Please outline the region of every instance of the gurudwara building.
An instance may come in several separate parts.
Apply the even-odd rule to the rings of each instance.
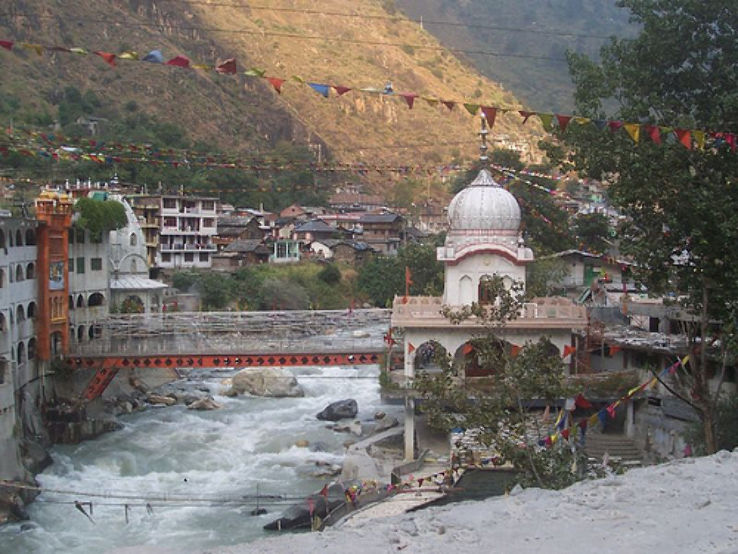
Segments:
[[[442,313],[443,306],[453,309],[476,303],[482,305],[495,303],[497,299],[492,297],[490,284],[494,276],[500,277],[509,289],[515,282],[525,286],[527,264],[533,261],[533,251],[525,246],[520,232],[521,212],[515,197],[494,180],[487,169],[482,169],[476,178],[453,198],[448,208],[448,230],[445,244],[437,249],[437,259],[446,265],[443,297],[416,296],[394,298],[391,326],[402,331],[403,341],[405,383],[412,382],[416,369],[420,369],[428,358],[428,353],[441,348],[460,362],[466,377],[489,375],[492,370],[476,366],[472,340],[486,331],[485,323],[473,317],[454,325]],[[507,343],[521,348],[545,336],[558,351],[551,354],[564,357],[566,347],[575,345],[574,331],[586,327],[586,309],[562,297],[533,299],[524,304],[517,318],[507,322],[498,337]],[[415,413],[414,399],[408,394],[405,409],[405,459],[414,459]]]

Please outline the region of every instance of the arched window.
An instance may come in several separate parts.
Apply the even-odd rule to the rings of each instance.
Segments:
[[[36,245],[36,237],[35,230],[33,229],[27,229],[25,235],[25,239],[26,245]]]
[[[3,288],[4,286],[5,277],[5,273],[3,269],[0,269],[0,288]]]
[[[24,311],[23,306],[19,304],[16,309],[16,322],[19,323],[25,320],[25,315]]]
[[[16,241],[15,239],[16,246],[23,246],[23,239],[22,234],[20,229],[19,228],[16,232]]]
[[[85,337],[85,327],[82,325],[80,325],[77,330],[77,342],[82,343]]]
[[[69,299],[68,297],[69,303],[69,309],[70,311],[74,310],[75,305],[74,304],[74,299],[72,295],[69,295]]]
[[[62,337],[61,332],[58,331],[51,334],[50,339],[50,344],[51,352],[52,356],[56,356],[62,354]]]
[[[37,315],[37,307],[36,303],[32,301],[28,304],[27,311],[27,317],[30,319],[34,319]]]
[[[1,311],[0,314],[0,332],[5,332],[6,330],[6,320],[4,315]]]
[[[130,246],[136,246],[137,244],[137,236],[135,233],[131,233],[130,236],[129,241],[130,239]]]
[[[27,356],[30,361],[36,357],[36,340],[35,338],[31,338],[28,342],[27,351]]]
[[[26,359],[26,351],[24,343],[22,341],[18,343],[17,348],[17,355],[16,360],[19,365],[25,363]]]
[[[35,277],[35,266],[33,262],[27,264],[26,269],[26,279],[34,279]]]
[[[138,272],[137,265],[137,260],[133,259],[131,259],[130,268],[131,273],[136,273]]]
[[[0,231],[0,249],[5,249],[6,247],[6,242],[5,233],[1,228]]]
[[[88,307],[101,306],[104,304],[104,297],[101,293],[97,292],[90,295],[88,299]]]
[[[78,308],[84,307],[84,299],[83,295],[80,294],[77,298],[77,300],[76,304]]]
[[[496,295],[493,289],[493,278],[487,275],[480,277],[478,292],[478,304],[484,305],[493,304],[496,300]]]
[[[24,277],[23,266],[19,263],[16,267],[16,271],[15,282],[19,282],[23,281]]]

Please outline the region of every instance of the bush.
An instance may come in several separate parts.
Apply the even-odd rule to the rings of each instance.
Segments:
[[[336,284],[340,282],[341,278],[341,272],[335,264],[327,264],[318,274],[318,278],[325,283],[330,284]]]

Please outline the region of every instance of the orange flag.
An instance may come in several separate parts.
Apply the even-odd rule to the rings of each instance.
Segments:
[[[522,348],[521,346],[512,344],[514,345],[511,345],[511,349],[510,353],[512,357],[516,357],[519,353]]]
[[[281,87],[284,82],[284,79],[282,79],[274,77],[266,77],[266,78],[270,83],[279,95],[280,93],[281,95]]]
[[[576,351],[575,347],[570,345],[566,345],[565,344],[563,353],[562,358],[565,358]]]
[[[675,129],[674,131],[680,143],[688,149],[692,148],[691,134],[690,130],[686,129]]]
[[[408,342],[408,353],[412,353],[415,349],[415,346],[411,344],[413,343]]]
[[[97,51],[93,53],[104,59],[111,67],[115,67],[116,66],[116,62],[115,61],[116,56],[115,54],[102,51]]]

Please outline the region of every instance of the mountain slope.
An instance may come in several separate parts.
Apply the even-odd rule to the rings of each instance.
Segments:
[[[511,107],[519,104],[515,98],[441,48],[436,39],[412,22],[391,19],[377,0],[323,0],[317,12],[315,3],[286,0],[271,1],[267,10],[240,1],[218,2],[170,0],[100,0],[93,3],[60,3],[49,0],[22,0],[0,16],[0,34],[4,39],[112,52],[162,50],[165,60],[183,53],[195,63],[215,64],[217,60],[236,57],[241,72],[250,66],[264,69],[268,75],[287,79],[279,96],[264,79],[219,75],[211,71],[192,71],[139,62],[120,61],[113,69],[95,55],[82,57],[62,52],[38,56],[30,51],[0,51],[0,60],[6,77],[0,84],[0,92],[18,102],[0,112],[5,127],[14,115],[16,124],[34,120],[58,119],[58,103],[66,86],[93,92],[101,102],[95,114],[116,120],[130,118],[130,108],[184,128],[191,144],[197,142],[214,151],[265,153],[280,140],[322,145],[321,152],[343,162],[361,161],[378,164],[447,164],[454,156],[475,157],[479,122],[458,105],[452,110],[417,99],[411,111],[402,98],[353,92],[327,99],[290,77],[298,75],[312,82],[381,89],[391,79],[395,91],[407,91],[445,99]],[[499,116],[494,130],[535,144],[543,132],[529,122],[524,128],[516,115]]]

